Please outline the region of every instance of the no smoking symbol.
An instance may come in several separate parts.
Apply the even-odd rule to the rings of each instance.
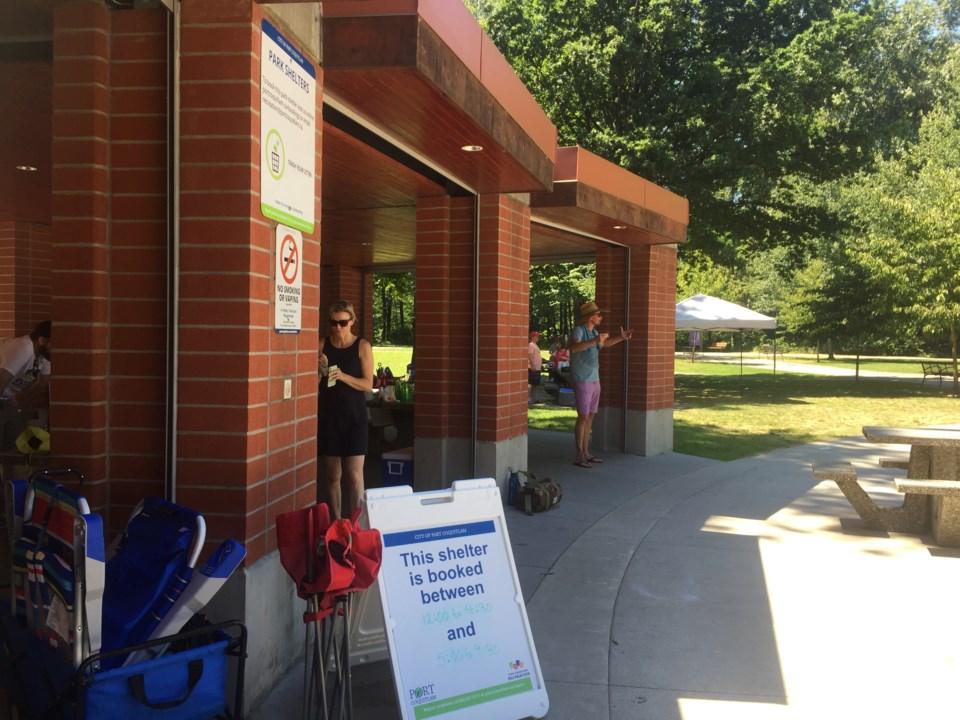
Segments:
[[[298,249],[297,244],[292,236],[286,235],[281,245],[281,252],[280,265],[281,273],[284,279],[288,284],[292,284],[296,280],[298,269]]]

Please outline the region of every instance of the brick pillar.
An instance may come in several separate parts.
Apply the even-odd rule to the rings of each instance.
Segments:
[[[631,354],[642,352],[640,343],[633,340],[615,345],[600,352],[600,370],[601,388],[600,409],[594,421],[591,446],[597,449],[621,452],[623,448],[624,368]],[[626,248],[607,246],[602,246],[597,249],[596,262],[596,299],[604,314],[601,330],[617,336],[621,327],[636,329],[637,319],[631,315],[628,322],[627,297],[628,252]]]
[[[315,233],[305,236],[302,251],[302,329],[299,334],[277,334],[274,329],[276,223],[260,214],[260,67],[262,6],[251,1],[182,0],[180,81],[181,113],[179,369],[177,499],[204,512],[210,537],[240,539],[248,549],[244,570],[233,581],[222,602],[231,604],[222,614],[242,618],[250,630],[245,696],[247,702],[264,694],[296,653],[302,606],[276,555],[276,515],[314,503],[316,495],[317,368],[320,289],[320,181],[322,72],[317,68],[315,108],[317,154],[314,159]],[[315,59],[293,35],[285,37],[306,56]],[[293,397],[284,400],[284,381],[290,381]]]
[[[477,389],[478,412],[476,473],[478,477],[495,477],[501,485],[505,484],[508,466],[525,467],[527,454],[527,357],[529,310],[530,220],[529,206],[513,195],[489,195],[479,197],[479,305],[478,352],[479,377]]]
[[[108,423],[111,530],[120,531],[134,506],[146,495],[165,495],[166,389],[168,246],[167,35],[167,12],[161,9],[110,12],[111,99],[110,132],[111,215],[109,265],[109,306],[110,328]]]
[[[260,8],[250,2],[228,3],[183,2],[181,81],[181,142],[180,347],[178,500],[208,510],[213,537],[244,539],[250,563],[275,548],[274,516],[312,500],[315,474],[317,311],[319,296],[319,247],[316,235],[305,238],[303,331],[298,335],[280,335],[273,331],[273,292],[275,225],[261,217],[259,205],[259,145],[249,139],[259,137],[259,92]],[[283,401],[283,383],[292,379],[294,398]],[[249,167],[251,172],[237,172],[238,167]]]
[[[26,222],[9,221],[0,223],[0,338],[11,338],[28,334],[39,321],[51,319],[51,282],[50,229],[48,225]]]
[[[628,378],[629,386],[626,427],[626,452],[648,456],[670,451],[673,446],[675,291],[677,250],[674,246],[645,246],[632,251],[630,267],[630,313],[632,326],[635,331],[632,350],[628,356]]]
[[[472,198],[425,198],[418,201],[417,215],[416,288],[416,333],[415,338],[417,373],[415,401],[415,489],[420,490],[448,487],[453,480],[467,478],[472,474],[470,442],[473,394],[471,385],[473,362],[474,205]]]
[[[51,449],[58,459],[81,468],[86,476],[84,491],[94,510],[102,512],[108,501],[107,479],[108,467],[107,424],[109,329],[108,275],[109,265],[109,144],[110,14],[102,2],[57,5],[54,9],[53,74],[52,198],[51,253],[55,260],[51,274],[54,291],[52,303],[55,343],[51,389]]]

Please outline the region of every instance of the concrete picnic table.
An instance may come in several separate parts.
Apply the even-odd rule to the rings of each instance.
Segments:
[[[910,453],[906,478],[899,478],[895,480],[897,490],[906,494],[905,504],[912,494],[926,499],[930,506],[930,523],[936,543],[942,546],[960,547],[960,428],[922,428],[865,426],[863,430],[864,437],[870,442],[910,445]]]
[[[879,506],[860,484],[856,470],[850,462],[814,464],[813,471],[817,479],[834,481],[857,512],[867,528],[893,532],[924,533],[932,528],[935,541],[941,546],[960,547],[960,426],[951,428],[918,428],[865,426],[863,430],[864,437],[871,442],[911,446],[907,463],[897,459],[881,458],[880,465],[886,467],[907,467],[907,478],[895,478],[896,489],[905,496],[901,506]]]
[[[913,479],[946,480],[960,480],[960,428],[930,428],[884,427],[864,426],[863,430],[864,438],[873,443],[904,444],[911,446],[907,478]]]

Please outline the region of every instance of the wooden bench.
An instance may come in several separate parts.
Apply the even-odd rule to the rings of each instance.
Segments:
[[[960,547],[960,481],[952,480],[941,480],[897,478],[896,483],[897,490],[905,494],[905,500],[911,497],[923,497],[931,502],[931,519],[934,541],[939,545],[946,547]]]
[[[775,350],[775,346],[770,344],[763,344],[761,347],[761,353],[769,358],[773,355]],[[783,353],[781,349],[776,349],[776,354],[779,355],[781,360],[783,360]]]
[[[729,342],[716,342],[706,347],[705,349],[711,351],[726,351],[729,345]]]
[[[855,468],[849,461],[829,464],[813,463],[813,474],[816,479],[834,481],[863,521],[865,527],[869,529],[920,534],[926,532],[930,525],[930,499],[922,494],[909,494],[905,496],[903,504],[898,507],[879,507],[860,485]],[[898,489],[901,479],[897,479]]]
[[[953,377],[953,373],[952,368],[944,364],[936,362],[921,362],[923,376],[922,385],[929,376],[938,376],[939,386],[942,386],[942,381],[944,377]]]

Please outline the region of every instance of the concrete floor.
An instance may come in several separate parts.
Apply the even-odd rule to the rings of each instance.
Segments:
[[[932,538],[866,531],[834,484],[815,482],[810,469],[812,461],[853,461],[878,501],[900,504],[888,470],[878,468],[877,457],[899,448],[873,445],[855,437],[813,444],[727,463],[674,454],[645,458],[605,453],[606,462],[589,470],[572,467],[572,439],[564,435],[532,431],[529,469],[562,483],[565,499],[552,511],[530,517],[508,508],[508,528],[550,701],[549,720],[711,720],[872,718],[956,718],[954,689],[960,676],[960,552],[932,546]],[[354,692],[356,720],[399,719],[387,663],[355,667]],[[302,665],[248,716],[255,720],[299,715]]]
[[[606,462],[588,470],[572,466],[572,439],[565,434],[530,432],[530,470],[561,482],[565,499],[552,511],[531,517],[507,508],[507,525],[550,702],[549,720],[780,720],[956,718],[955,688],[960,677],[960,551],[935,547],[930,537],[866,531],[833,482],[816,483],[810,470],[812,462],[852,461],[879,503],[900,504],[891,479],[897,471],[878,468],[877,458],[903,448],[873,445],[859,438],[841,438],[725,463],[671,453],[649,458],[603,453]],[[353,668],[355,720],[400,719],[388,662],[374,661]],[[256,720],[300,717],[303,665],[295,666],[247,717]]]

